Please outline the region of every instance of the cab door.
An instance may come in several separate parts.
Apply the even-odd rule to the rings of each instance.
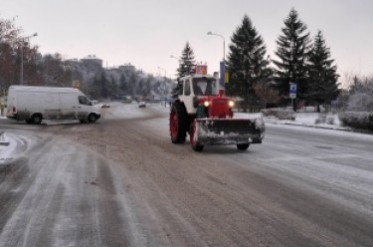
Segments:
[[[195,110],[193,104],[193,96],[191,88],[192,82],[191,78],[188,78],[184,80],[183,85],[183,93],[180,97],[184,104],[189,115],[195,113]]]

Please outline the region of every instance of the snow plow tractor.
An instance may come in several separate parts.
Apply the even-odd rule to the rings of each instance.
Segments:
[[[178,144],[185,143],[187,133],[189,133],[190,143],[193,150],[201,152],[205,145],[235,144],[239,150],[246,150],[250,144],[257,144],[261,143],[264,136],[265,127],[262,118],[246,119],[233,118],[233,114],[234,101],[224,95],[224,90],[219,90],[218,79],[210,75],[204,74],[199,75],[195,74],[181,78],[173,92],[173,100],[170,113],[170,134],[172,143]]]

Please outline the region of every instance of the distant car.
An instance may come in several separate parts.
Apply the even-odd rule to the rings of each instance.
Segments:
[[[145,108],[146,107],[146,103],[144,101],[140,101],[142,102],[139,102],[138,106],[140,107],[138,108]]]
[[[101,108],[110,108],[110,105],[106,103],[102,104]]]

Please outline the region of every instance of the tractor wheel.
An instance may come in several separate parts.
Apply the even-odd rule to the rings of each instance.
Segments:
[[[237,148],[238,150],[242,150],[243,151],[248,149],[249,145],[249,143],[244,143],[246,144],[237,144]]]
[[[184,107],[181,103],[176,102],[172,105],[170,115],[170,134],[172,143],[178,144],[183,143],[185,142],[187,129],[187,115],[186,111]]]
[[[190,142],[193,150],[199,152],[201,152],[203,150],[204,146],[199,144],[198,139],[197,141],[196,125],[196,121],[194,120],[191,125],[190,128],[189,137],[190,135]]]
[[[36,124],[40,124],[42,121],[42,115],[40,114],[35,114],[33,115],[32,115],[31,119],[31,123]]]

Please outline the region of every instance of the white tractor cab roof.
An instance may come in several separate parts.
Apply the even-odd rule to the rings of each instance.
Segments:
[[[183,77],[179,80],[180,82],[185,84],[183,88],[184,88],[185,92],[190,90],[193,95],[200,96],[207,96],[218,95],[219,91],[219,85],[218,80],[215,76],[209,75],[208,75],[195,74]]]
[[[179,78],[176,86],[173,91],[173,98],[177,98],[177,95],[184,96],[209,96],[220,95],[224,93],[220,92],[219,83],[219,78],[217,73],[214,73],[214,75],[207,74],[207,64],[195,64],[194,67],[194,72],[186,76]]]

